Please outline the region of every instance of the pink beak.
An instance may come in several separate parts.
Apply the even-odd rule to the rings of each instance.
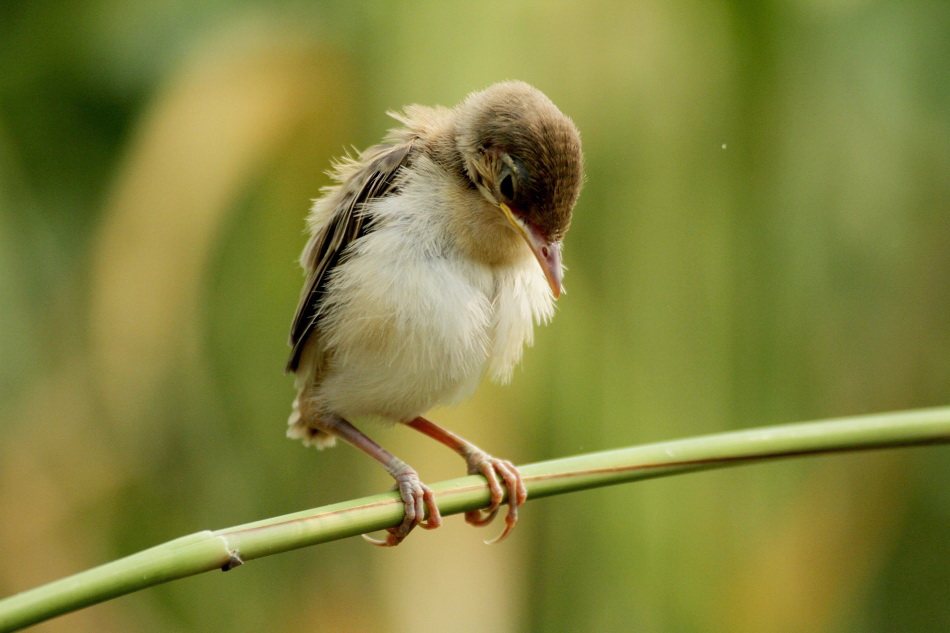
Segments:
[[[540,265],[554,297],[558,298],[562,291],[562,285],[563,273],[561,259],[561,242],[557,240],[549,240],[536,229],[522,220],[504,203],[499,205],[508,220],[525,240]]]

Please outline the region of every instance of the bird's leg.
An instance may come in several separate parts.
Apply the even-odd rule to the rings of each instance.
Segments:
[[[494,543],[502,540],[508,535],[518,520],[518,508],[527,501],[527,491],[517,468],[509,461],[496,458],[466,440],[422,417],[417,417],[406,424],[454,450],[466,460],[469,474],[481,474],[487,479],[491,502],[488,508],[466,512],[464,517],[468,523],[478,526],[486,525],[494,518],[504,498],[504,491],[499,481],[499,475],[503,480],[508,493],[508,502],[509,508],[505,518],[505,529],[499,536],[489,542]]]
[[[364,535],[365,539],[378,546],[394,546],[399,544],[417,524],[427,529],[433,529],[441,526],[441,516],[431,489],[421,482],[415,470],[387,451],[347,421],[337,417],[330,417],[320,421],[320,428],[342,439],[371,457],[384,467],[389,474],[396,480],[396,486],[405,505],[405,518],[399,526],[387,529],[388,535],[385,540],[377,540]],[[428,519],[424,521],[426,507],[430,513]]]

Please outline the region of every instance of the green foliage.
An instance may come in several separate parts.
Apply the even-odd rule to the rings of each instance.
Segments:
[[[566,243],[567,293],[509,388],[484,387],[473,402],[432,416],[498,455],[525,462],[616,446],[794,420],[937,405],[950,401],[950,80],[950,4],[918,0],[901,3],[515,2],[112,2],[52,3],[40,0],[0,4],[0,511],[0,595],[7,595],[210,525],[227,525],[366,495],[391,485],[377,467],[346,447],[316,454],[282,438],[293,390],[282,373],[286,334],[301,279],[295,264],[306,208],[326,180],[321,171],[347,144],[372,144],[391,123],[382,112],[411,102],[452,105],[468,92],[508,77],[535,83],[575,120],[584,137],[588,180]],[[201,577],[66,616],[45,630],[348,630],[425,631],[456,621],[454,630],[530,631],[944,631],[950,628],[945,601],[948,498],[946,449],[846,457],[706,474],[531,503],[512,538],[495,548],[458,520],[383,554],[353,539],[262,562],[226,581]],[[432,481],[461,474],[456,456],[401,429],[369,431]],[[427,598],[406,601],[406,586]]]

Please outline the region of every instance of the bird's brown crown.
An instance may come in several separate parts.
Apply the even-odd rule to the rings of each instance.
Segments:
[[[469,178],[493,202],[506,204],[524,220],[535,227],[551,240],[559,240],[568,229],[574,205],[580,192],[583,178],[583,162],[579,132],[571,120],[566,116],[541,92],[524,82],[510,81],[493,85],[482,91],[473,93],[457,106],[458,118],[456,145],[462,156]]]

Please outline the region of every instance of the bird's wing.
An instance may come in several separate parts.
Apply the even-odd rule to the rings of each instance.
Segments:
[[[349,245],[368,231],[362,207],[374,199],[385,197],[395,190],[397,171],[409,162],[414,144],[410,141],[393,145],[381,145],[368,149],[360,158],[365,164],[350,174],[340,186],[338,203],[332,215],[322,228],[314,232],[305,250],[305,266],[308,273],[291,328],[289,343],[292,349],[285,371],[296,372],[304,346],[314,330],[320,317],[319,309],[329,272],[339,263],[341,256]]]

